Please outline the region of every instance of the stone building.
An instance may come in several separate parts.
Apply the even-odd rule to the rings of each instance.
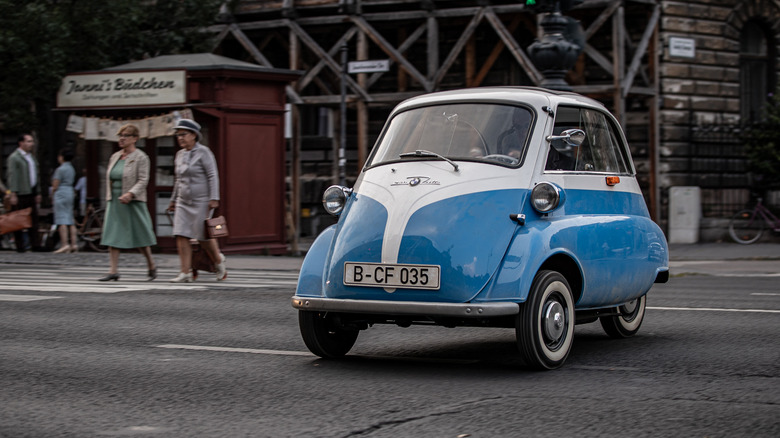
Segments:
[[[777,86],[780,33],[780,0],[576,0],[528,2],[524,0],[240,0],[223,4],[216,24],[207,29],[216,35],[215,53],[267,66],[302,71],[302,77],[286,89],[289,111],[288,181],[292,214],[300,235],[313,235],[331,219],[319,212],[321,192],[330,184],[344,180],[349,185],[358,173],[391,108],[406,98],[423,93],[456,88],[502,85],[545,86],[546,76],[530,57],[528,48],[537,40],[545,41],[544,14],[549,6],[558,2],[566,18],[565,38],[577,45],[574,62],[564,78],[573,91],[601,100],[619,119],[626,131],[651,213],[657,222],[668,226],[671,186],[699,186],[704,226],[712,219],[727,217],[750,200],[751,183],[738,133],[740,125],[760,118],[762,107]],[[346,64],[364,61],[362,73],[343,73]],[[716,232],[705,238],[720,239]]]
[[[772,0],[701,0],[697,1],[661,1],[662,13],[659,23],[659,37],[665,44],[659,60],[660,135],[659,142],[659,186],[663,193],[669,193],[668,188],[675,186],[695,186],[701,188],[701,236],[703,240],[725,239],[726,218],[753,201],[750,194],[763,191],[751,177],[739,134],[745,125],[761,119],[762,108],[778,87],[778,45],[780,41],[780,2]],[[769,205],[780,206],[780,198],[775,191],[769,191]],[[660,220],[675,215],[672,211]]]

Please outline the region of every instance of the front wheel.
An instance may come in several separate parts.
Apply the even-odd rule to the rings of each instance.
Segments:
[[[516,334],[518,346],[525,362],[530,368],[542,370],[559,368],[565,361],[572,347],[575,321],[575,314],[571,289],[565,277],[556,271],[541,271],[535,276],[527,301],[522,304],[516,322]]]
[[[759,240],[763,233],[764,229],[764,220],[755,210],[745,209],[735,214],[731,220],[729,227],[729,234],[737,243],[744,244],[751,244]]]
[[[104,209],[98,209],[89,217],[81,236],[84,241],[86,241],[89,246],[93,251],[102,252],[108,251],[108,247],[100,244],[101,242],[105,211]]]
[[[333,359],[342,357],[347,354],[355,343],[359,333],[359,330],[350,330],[338,327],[333,318],[333,314],[324,312],[306,311],[301,310],[299,313],[299,326],[303,340],[309,350],[316,355],[328,359]]]
[[[646,304],[646,295],[643,296],[621,306],[617,307],[618,315],[603,316],[599,318],[603,329],[611,338],[625,338],[633,336],[639,329],[642,323],[645,312]]]

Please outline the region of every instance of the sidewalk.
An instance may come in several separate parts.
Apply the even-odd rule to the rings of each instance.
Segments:
[[[706,275],[727,274],[776,274],[780,277],[780,244],[764,243],[749,245],[742,245],[734,243],[703,243],[699,244],[670,244],[671,275],[696,274]],[[34,252],[20,253],[10,250],[1,250],[0,255],[0,273],[5,265],[19,264],[30,265],[108,266],[108,253],[82,252],[74,254],[54,254],[50,252]],[[233,255],[227,254],[228,269],[299,271],[304,257],[249,255]],[[145,260],[138,252],[121,252],[120,264],[126,266],[145,267]],[[155,260],[160,268],[178,268],[178,256],[174,254],[154,254]]]
[[[670,244],[670,260],[674,261],[703,260],[771,260],[780,261],[780,244],[776,243],[758,243],[750,245],[744,245],[728,242],[722,242],[718,243],[676,244]]]
[[[780,277],[780,244],[774,243],[759,243],[748,245],[730,243],[674,244],[670,245],[670,272],[672,276],[693,275],[712,275],[775,276]]]

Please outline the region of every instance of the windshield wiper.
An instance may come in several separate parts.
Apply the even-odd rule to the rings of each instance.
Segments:
[[[431,151],[423,150],[416,150],[413,152],[409,152],[400,154],[399,157],[403,158],[414,157],[433,157],[438,158],[447,162],[453,166],[455,171],[459,170],[459,165],[447,158],[437,153]]]

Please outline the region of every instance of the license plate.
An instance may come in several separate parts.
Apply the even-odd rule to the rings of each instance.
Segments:
[[[438,290],[440,286],[440,266],[433,265],[394,264],[372,263],[362,263],[346,262],[344,268],[344,284],[351,286],[367,286],[372,287]]]

